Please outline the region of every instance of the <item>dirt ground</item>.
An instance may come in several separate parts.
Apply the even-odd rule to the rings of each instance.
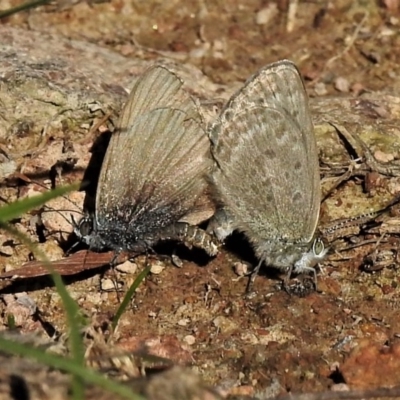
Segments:
[[[198,68],[215,86],[215,96],[225,98],[225,89],[230,92],[263,65],[285,58],[293,60],[301,71],[310,97],[318,142],[324,198],[321,208],[321,231],[332,250],[318,273],[318,290],[303,297],[291,296],[281,289],[281,276],[273,270],[265,268],[255,282],[255,294],[249,298],[244,296],[247,278],[239,279],[233,267],[240,261],[255,263],[250,246],[241,235],[233,235],[216,258],[209,258],[200,251],[173,246],[183,263],[182,269],[163,259],[141,256],[114,269],[102,268],[67,277],[68,289],[92,322],[92,328],[109,339],[108,324],[126,290],[146,263],[151,263],[153,270],[137,291],[127,312],[123,315],[112,342],[115,348],[128,352],[140,351],[168,358],[199,373],[208,386],[217,388],[221,396],[248,396],[252,398],[273,398],[280,394],[393,388],[400,384],[400,324],[398,312],[400,302],[399,253],[399,214],[395,204],[382,215],[357,221],[336,232],[337,238],[328,237],[327,223],[340,218],[348,218],[380,209],[399,195],[400,111],[400,4],[397,0],[278,1],[149,1],[123,0],[97,1],[60,0],[0,20],[0,26],[18,28],[28,36],[44,33],[109,49],[130,60],[150,63],[162,59]],[[31,278],[3,288],[0,327],[7,330],[11,313],[21,333],[38,332],[44,335],[65,333],[65,322],[59,299],[49,280]],[[81,179],[90,157],[88,152],[94,136],[83,138],[66,126],[41,149],[40,163],[24,157],[31,171],[40,170],[41,178],[35,181],[3,180],[1,200],[6,201],[42,190],[38,183],[48,183],[53,159],[46,160],[46,151],[62,142],[64,134],[81,147],[79,161],[68,171],[63,171],[63,183]],[[29,234],[53,260],[63,259],[67,244],[60,245],[60,237],[66,238],[73,229],[66,223],[63,234],[48,226],[39,236],[30,215],[14,222],[16,227]],[[9,272],[30,261],[30,251],[7,234],[0,232],[0,272]],[[23,132],[20,125],[18,134],[0,133],[1,152],[7,154],[20,147],[29,148],[29,125]],[[74,193],[68,197],[82,210],[83,193]],[[21,4],[16,0],[2,0],[0,6],[4,10]],[[71,209],[71,203],[61,200],[51,204],[56,209]],[[40,319],[27,305],[36,304]],[[346,135],[347,131],[362,139],[362,143]],[[86,63],[95,63],[96,59],[88,55]],[[171,253],[172,249],[163,247],[159,252]],[[333,119],[337,129],[325,122]],[[340,111],[348,103],[346,116]]]

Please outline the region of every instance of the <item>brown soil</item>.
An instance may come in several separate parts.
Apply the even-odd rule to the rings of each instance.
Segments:
[[[210,259],[200,252],[178,246],[177,253],[184,262],[182,268],[176,268],[168,261],[140,256],[135,260],[138,270],[128,264],[127,271],[105,269],[86,272],[66,279],[70,292],[99,331],[115,312],[126,290],[147,261],[159,267],[138,289],[127,312],[123,315],[113,342],[116,348],[129,352],[146,351],[172,360],[177,364],[192,366],[210,387],[218,387],[221,396],[245,395],[266,398],[288,392],[320,392],[336,389],[371,389],[400,385],[400,324],[398,316],[400,293],[398,270],[399,228],[396,209],[392,209],[375,225],[339,233],[331,253],[318,276],[318,291],[303,297],[291,296],[280,289],[281,276],[270,269],[264,269],[254,284],[255,293],[250,299],[244,296],[247,278],[238,279],[232,267],[237,260],[255,263],[249,244],[239,235],[234,236],[215,259]],[[398,1],[258,1],[155,1],[115,0],[99,2],[60,0],[1,20],[2,29],[19,28],[29,37],[38,37],[29,46],[48,46],[37,42],[43,34],[87,43],[88,49],[94,44],[116,52],[130,62],[142,61],[147,65],[161,58],[174,63],[195,66],[214,84],[212,93],[193,88],[205,98],[222,99],[261,66],[288,57],[299,66],[311,99],[320,154],[324,194],[341,180],[322,205],[321,226],[338,218],[347,218],[379,209],[400,192],[397,161],[400,153],[399,131],[400,105],[400,9]],[[65,183],[81,179],[90,157],[89,150],[95,136],[82,136],[86,121],[80,114],[77,123],[72,108],[70,125],[61,127],[43,146],[19,125],[12,137],[0,131],[0,155],[11,150],[39,148],[41,157],[25,157],[24,172],[43,174],[34,183],[16,179],[2,185],[2,200],[9,200],[42,190],[37,182],[46,183],[48,169],[58,161],[65,134],[75,146],[75,167],[62,175]],[[36,305],[43,320],[58,333],[64,333],[66,324],[59,299],[50,282],[37,277],[3,289],[0,326],[7,330],[10,313],[21,332],[44,332],[42,323],[27,309],[26,302],[16,301],[24,292]],[[0,233],[0,265],[4,271],[20,267],[29,260],[30,251],[8,234]],[[63,257],[58,229],[73,230],[69,225],[53,219],[54,213],[44,219],[47,230],[40,247],[53,261]],[[368,149],[347,143],[326,120],[331,120],[362,138]],[[124,94],[110,78],[108,91],[110,107],[119,110]],[[15,221],[15,227],[38,240],[31,217]],[[119,78],[123,87],[137,74],[132,65],[129,72]],[[56,209],[71,209],[71,203],[58,200],[52,204]],[[68,197],[80,208],[83,202],[82,192]],[[2,10],[20,4],[18,0],[1,1]],[[86,63],[96,63],[96,54],[89,51]],[[106,62],[98,71],[108,75]],[[7,100],[0,90],[0,105]],[[372,153],[377,165],[367,158]],[[100,129],[106,130],[109,126],[104,122]],[[358,163],[350,159],[363,156]]]

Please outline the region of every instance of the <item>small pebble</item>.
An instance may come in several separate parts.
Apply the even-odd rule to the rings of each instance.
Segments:
[[[236,274],[237,275],[241,277],[242,276],[247,276],[250,271],[251,270],[249,264],[242,262],[235,262],[233,265],[233,269]]]
[[[350,91],[350,85],[349,81],[345,78],[341,77],[337,77],[334,84],[335,89],[341,92],[342,92],[346,93]]]
[[[161,273],[165,268],[165,264],[160,261],[156,261],[151,267],[150,271],[151,273],[156,275]]]
[[[29,310],[30,315],[32,315],[36,312],[37,308],[35,301],[29,296],[25,293],[19,293],[21,294],[16,294],[16,303],[24,307],[28,310]]]
[[[115,284],[112,279],[106,278],[101,281],[101,289],[105,291],[115,290]]]
[[[131,274],[135,274],[137,270],[137,264],[128,260],[123,263],[116,266],[115,269],[120,272],[122,273]]]
[[[271,3],[266,7],[258,11],[256,15],[256,24],[261,25],[266,25],[270,23],[274,18],[276,18],[279,12],[277,4],[274,2],[275,3]]]
[[[327,94],[328,92],[328,91],[325,84],[323,82],[319,82],[315,84],[314,89],[315,93],[319,96],[323,96]]]
[[[176,267],[181,268],[183,267],[183,262],[177,255],[173,254],[171,257],[172,262]]]
[[[185,318],[180,320],[179,319],[178,324],[180,326],[187,326],[190,321],[188,318]]]
[[[192,335],[188,335],[183,338],[183,340],[184,342],[189,345],[193,345],[195,342],[195,337]]]
[[[331,390],[334,391],[338,392],[339,391],[349,391],[350,389],[348,385],[344,383],[340,383],[332,385]]]

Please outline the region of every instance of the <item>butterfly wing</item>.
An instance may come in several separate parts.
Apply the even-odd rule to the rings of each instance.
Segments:
[[[110,141],[101,170],[96,201],[96,215],[99,225],[106,221],[112,221],[116,225],[128,227],[133,236],[141,236],[165,226],[201,209],[199,201],[206,188],[205,175],[209,172],[211,165],[209,141],[201,126],[201,117],[194,102],[182,88],[182,81],[164,67],[156,67],[151,69],[141,77],[134,87],[128,101],[123,110],[116,131]]]
[[[213,174],[214,186],[220,201],[234,217],[236,228],[243,230],[253,240],[261,240],[278,238],[295,242],[307,242],[311,240],[317,225],[320,203],[320,178],[316,143],[305,89],[299,73],[294,64],[288,61],[283,61],[266,66],[247,81],[243,88],[231,98],[218,120],[211,129],[212,151],[217,165]]]

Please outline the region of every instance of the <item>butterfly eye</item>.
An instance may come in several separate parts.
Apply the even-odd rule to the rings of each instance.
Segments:
[[[315,256],[319,256],[320,255],[325,251],[325,246],[323,242],[320,238],[316,238],[314,241],[313,246],[313,252]]]
[[[93,222],[92,218],[88,217],[85,217],[80,221],[78,226],[80,233],[82,236],[83,237],[87,236],[91,234],[93,230]]]

